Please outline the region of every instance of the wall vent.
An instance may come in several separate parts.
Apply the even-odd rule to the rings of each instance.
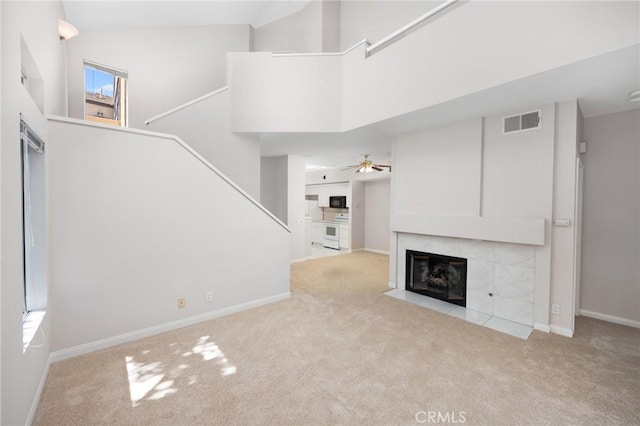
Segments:
[[[516,115],[505,117],[503,119],[503,134],[513,133],[522,131],[538,129],[541,127],[541,110],[537,110]]]

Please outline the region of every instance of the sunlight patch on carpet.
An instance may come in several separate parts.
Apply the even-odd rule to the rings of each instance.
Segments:
[[[214,361],[215,365],[219,367],[221,376],[229,376],[237,373],[237,367],[231,363],[219,347],[214,342],[210,341],[210,336],[201,336],[193,347],[186,351],[178,349],[173,352],[175,356],[179,355],[181,359],[173,365],[167,365],[157,361],[149,362],[145,360],[152,353],[148,350],[141,351],[140,357],[126,356],[125,359],[132,407],[137,407],[145,400],[153,401],[161,399],[178,391],[180,385],[187,386],[193,385],[199,382],[198,376],[193,374],[185,375],[190,367],[189,360],[193,363]],[[188,359],[195,355],[202,359]],[[168,346],[174,347],[175,343]]]

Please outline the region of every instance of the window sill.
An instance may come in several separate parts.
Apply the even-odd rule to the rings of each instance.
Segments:
[[[35,335],[46,315],[46,311],[32,311],[27,314],[24,319],[23,324],[23,354],[29,348]]]

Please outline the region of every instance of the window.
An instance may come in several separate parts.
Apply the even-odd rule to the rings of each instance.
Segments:
[[[85,107],[84,114],[86,120],[120,126],[127,126],[128,111],[127,104],[127,72],[113,68],[111,68],[85,60],[84,63],[85,85]]]
[[[46,269],[47,248],[46,235],[45,176],[44,143],[23,120],[21,115],[20,126],[22,182],[23,230],[23,335],[24,350],[29,345],[44,315],[47,304],[47,292]]]

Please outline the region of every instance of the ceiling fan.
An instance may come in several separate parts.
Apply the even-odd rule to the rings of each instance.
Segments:
[[[343,170],[347,170],[352,168],[356,168],[356,173],[368,173],[374,171],[384,171],[385,167],[390,173],[391,169],[391,165],[374,164],[369,158],[369,154],[363,154],[363,158],[359,164],[355,165],[351,165],[344,168]]]

